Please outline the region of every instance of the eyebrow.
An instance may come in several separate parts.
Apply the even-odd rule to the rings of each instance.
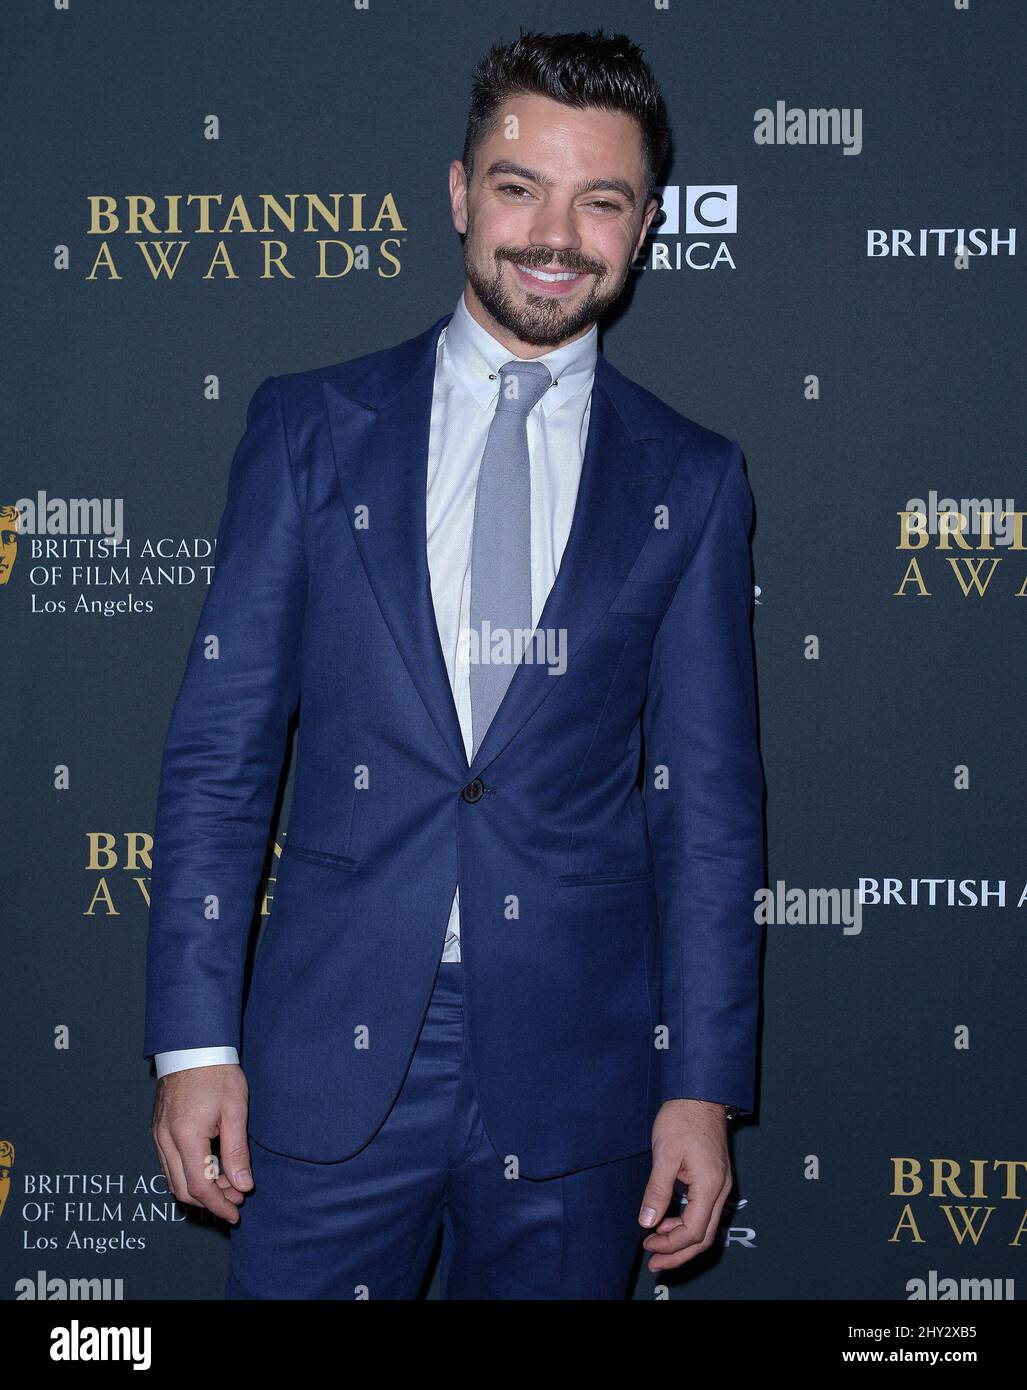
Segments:
[[[485,173],[485,178],[497,175],[511,175],[532,181],[543,187],[553,187],[554,181],[540,171],[534,170],[505,159],[501,159],[492,163]],[[584,193],[603,190],[611,190],[619,192],[633,209],[637,203],[637,198],[631,186],[620,178],[602,176],[583,181],[576,185],[575,193]]]

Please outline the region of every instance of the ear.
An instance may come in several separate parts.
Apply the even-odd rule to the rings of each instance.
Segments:
[[[660,199],[653,197],[647,205],[642,220],[639,237],[634,250],[632,260],[636,260],[641,251],[653,220],[660,208]]]
[[[462,235],[466,234],[468,225],[467,212],[468,180],[462,160],[454,159],[449,168],[449,190],[452,216],[455,229]]]

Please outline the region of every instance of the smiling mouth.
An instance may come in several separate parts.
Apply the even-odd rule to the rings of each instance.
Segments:
[[[542,283],[559,283],[578,279],[582,277],[585,272],[573,272],[569,271],[549,272],[515,263],[521,272],[538,280]]]

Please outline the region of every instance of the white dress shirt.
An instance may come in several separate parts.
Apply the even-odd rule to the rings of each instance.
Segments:
[[[477,477],[499,392],[499,368],[516,357],[470,315],[461,292],[454,314],[439,336],[430,424],[426,495],[426,545],[434,613],[468,760],[473,746],[467,645],[459,636],[469,626],[472,528]],[[532,624],[537,623],[559,569],[573,517],[586,443],[597,348],[597,330],[594,325],[584,336],[531,360],[548,365],[554,381],[527,417],[530,482]],[[159,1053],[154,1058],[158,1077],[187,1067],[239,1062],[235,1047],[209,1046]],[[442,954],[443,962],[460,961],[459,890],[456,886]]]

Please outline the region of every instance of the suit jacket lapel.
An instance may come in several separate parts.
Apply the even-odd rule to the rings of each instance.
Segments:
[[[467,759],[434,614],[427,561],[426,494],[429,430],[438,337],[450,314],[422,334],[383,354],[362,381],[345,389],[328,379],[323,385],[345,513],[373,591],[411,677],[462,778],[470,781],[497,757],[560,680],[543,662],[520,663],[470,767]],[[598,354],[585,452],[573,519],[561,566],[536,627],[565,634],[567,666],[615,597],[653,525],[655,508],[662,498],[674,462],[643,442],[660,434],[637,423],[637,412],[627,409],[631,385]]]
[[[427,561],[426,498],[429,431],[438,339],[449,313],[425,332],[385,353],[369,374],[346,394],[329,380],[324,383],[336,464],[348,525],[352,527],[361,559],[380,608],[423,703],[463,776],[468,764],[436,622]]]

